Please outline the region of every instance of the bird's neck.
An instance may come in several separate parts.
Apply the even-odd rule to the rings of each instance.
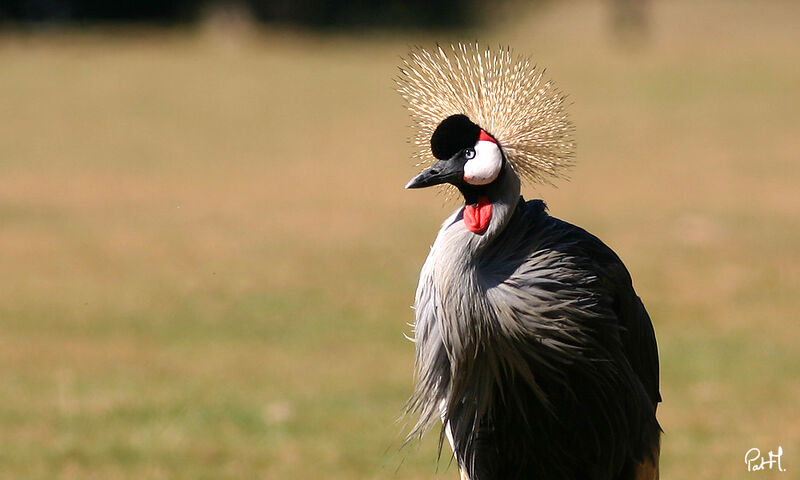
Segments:
[[[476,266],[481,256],[504,231],[513,215],[520,201],[520,179],[509,167],[498,180],[484,189],[479,195],[486,197],[491,204],[491,218],[484,232],[474,233],[465,225],[463,205],[445,220],[434,243],[429,260],[433,261],[433,270],[437,272],[436,279],[468,279],[474,276]]]
[[[483,303],[485,299],[483,281],[479,267],[483,256],[502,235],[518,207],[520,200],[520,180],[510,168],[496,183],[491,185],[485,192],[492,205],[492,215],[488,226],[483,233],[475,233],[467,228],[463,220],[463,207],[460,208],[444,222],[430,253],[423,273],[429,275],[434,288],[443,302],[455,302],[443,312],[457,312],[452,321],[463,321],[471,316],[467,306],[475,302]],[[475,338],[464,338],[457,342],[474,344]],[[468,328],[477,326],[476,322]],[[452,328],[453,333],[459,329]],[[488,308],[488,304],[481,307]]]
[[[473,196],[479,196],[491,202],[491,218],[485,231],[478,233],[472,232],[467,227],[464,235],[456,234],[466,244],[468,256],[474,257],[479,255],[503,232],[517,207],[520,197],[520,179],[507,163],[504,170],[495,182],[485,187],[481,192],[465,197],[465,202],[470,203],[474,201]],[[461,227],[463,227],[463,217],[465,213],[462,209],[456,217],[462,217]]]
[[[479,368],[490,368],[476,361],[481,346],[487,344],[492,334],[492,321],[494,310],[486,294],[487,283],[481,271],[481,263],[483,256],[490,253],[495,242],[500,241],[520,203],[520,182],[515,173],[511,170],[486,192],[492,204],[492,218],[484,233],[474,233],[464,226],[461,207],[444,222],[423,270],[417,295],[417,305],[429,305],[423,300],[429,295],[436,312],[433,318],[427,317],[425,311],[418,312],[417,327],[422,331],[430,320],[434,321],[447,357],[448,371],[440,374],[453,380],[446,386],[446,410],[454,408],[452,402],[464,393],[468,381]],[[480,391],[490,391],[491,385],[480,385]],[[477,375],[482,381],[492,377]]]

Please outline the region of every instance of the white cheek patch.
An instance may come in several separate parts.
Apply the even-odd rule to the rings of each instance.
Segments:
[[[474,185],[485,185],[490,183],[496,179],[500,172],[502,164],[502,154],[497,144],[490,141],[481,140],[477,142],[474,148],[475,152],[475,157],[467,162],[464,167],[464,180],[468,183]]]

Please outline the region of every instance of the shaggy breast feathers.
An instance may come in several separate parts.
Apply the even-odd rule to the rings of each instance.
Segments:
[[[420,435],[441,417],[450,428],[457,459],[474,480],[502,478],[579,478],[587,472],[595,472],[585,478],[612,478],[629,463],[646,457],[649,451],[632,451],[630,445],[651,445],[658,428],[654,415],[658,394],[658,367],[652,327],[633,289],[626,269],[611,250],[589,233],[547,215],[542,201],[520,202],[507,227],[479,254],[465,262],[457,241],[448,241],[447,221],[423,269],[417,294],[415,331],[417,388],[408,408],[421,414],[416,431]],[[531,444],[523,446],[507,443],[507,438],[528,438]]]

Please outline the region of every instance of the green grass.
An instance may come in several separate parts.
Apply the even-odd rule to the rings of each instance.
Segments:
[[[432,192],[406,192],[401,187],[413,174],[406,117],[391,82],[397,60],[413,44],[450,39],[424,35],[317,36],[298,32],[200,31],[59,32],[0,34],[0,417],[0,479],[145,478],[390,479],[457,478],[445,459],[436,464],[436,435],[403,450],[400,414],[411,389],[412,345],[404,339],[418,271],[441,220],[454,207]],[[792,2],[677,2],[654,3],[650,41],[638,47],[619,47],[607,33],[604,3],[562,2],[506,19],[495,29],[465,36],[509,44],[535,57],[570,96],[579,144],[577,168],[561,187],[528,187],[526,195],[546,198],[553,214],[596,232],[625,259],[657,328],[662,361],[662,478],[787,478],[800,464],[798,313],[800,309],[800,166],[797,162],[800,101],[797,32],[800,12]],[[749,448],[773,449],[782,444],[787,473],[747,473],[742,457]]]

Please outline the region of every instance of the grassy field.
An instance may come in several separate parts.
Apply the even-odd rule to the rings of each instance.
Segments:
[[[390,81],[408,44],[429,44],[452,36],[410,35],[315,36],[294,32],[200,31],[0,33],[0,479],[221,479],[456,479],[456,469],[436,460],[434,436],[404,450],[398,417],[411,390],[412,345],[404,339],[419,268],[442,218],[455,206],[434,193],[401,189],[413,173],[405,113]],[[657,328],[662,362],[662,479],[790,479],[800,468],[800,162],[800,10],[794,2],[674,2],[654,2],[651,35],[643,45],[619,45],[609,36],[603,3],[564,2],[522,14],[489,30],[465,35],[531,53],[570,96],[579,145],[578,164],[569,183],[527,189],[526,196],[546,198],[553,214],[583,226],[608,242],[627,263]],[[785,472],[747,473],[743,454],[753,446],[765,452],[783,446]]]

